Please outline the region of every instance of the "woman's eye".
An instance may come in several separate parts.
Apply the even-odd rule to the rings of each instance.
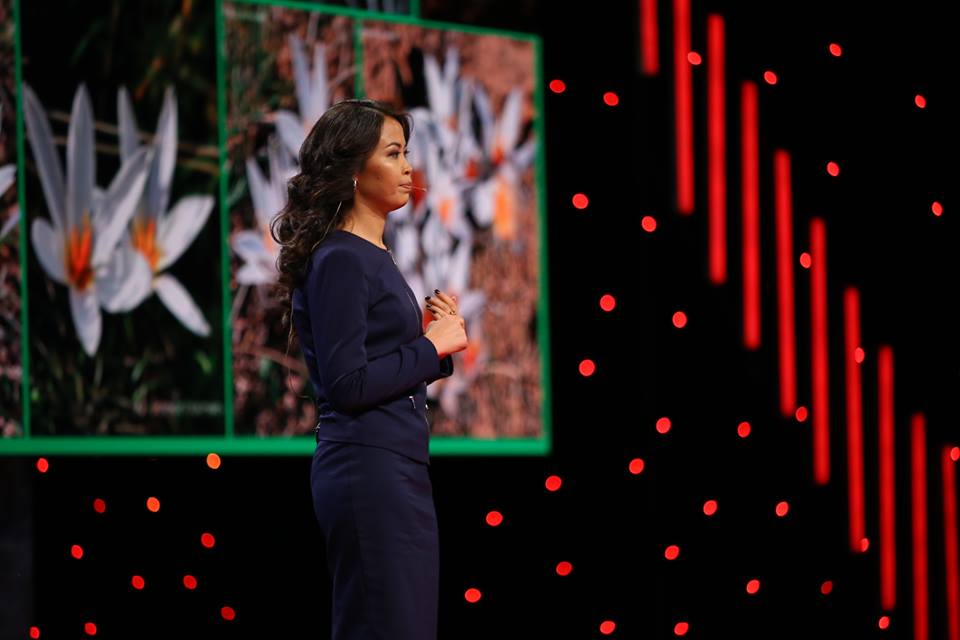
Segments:
[[[399,152],[393,152],[388,155],[392,156],[398,156],[399,154]],[[405,155],[409,156],[410,152],[409,150],[408,150],[404,152],[404,156]]]

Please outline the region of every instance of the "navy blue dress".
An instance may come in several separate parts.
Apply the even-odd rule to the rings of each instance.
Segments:
[[[304,282],[293,294],[293,319],[318,404],[317,444],[311,467],[311,485],[315,514],[324,536],[333,595],[332,636],[334,640],[384,639],[399,640],[436,640],[439,575],[438,528],[429,473],[429,425],[426,412],[426,388],[429,383],[453,373],[452,356],[440,358],[432,342],[423,335],[421,307],[388,251],[350,232],[335,229],[313,253]]]

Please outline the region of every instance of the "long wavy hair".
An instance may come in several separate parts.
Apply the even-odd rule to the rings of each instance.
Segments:
[[[299,172],[287,182],[287,203],[270,223],[270,234],[280,246],[277,260],[278,278],[275,291],[284,309],[282,324],[288,326],[287,354],[295,336],[291,315],[293,293],[305,275],[311,255],[331,231],[341,227],[354,202],[354,176],[361,172],[366,161],[378,146],[386,116],[394,118],[401,124],[406,144],[414,122],[410,114],[381,101],[369,99],[344,99],[329,107],[313,126],[299,151]]]

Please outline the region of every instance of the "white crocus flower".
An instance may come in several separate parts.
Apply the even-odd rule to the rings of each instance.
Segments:
[[[474,95],[483,131],[482,135],[484,151],[493,168],[488,178],[478,183],[473,193],[473,208],[478,224],[493,227],[494,237],[503,240],[516,240],[520,174],[532,162],[536,148],[533,138],[517,148],[517,144],[520,133],[520,122],[523,92],[519,87],[514,89],[508,94],[500,118],[494,118],[487,95],[481,86],[476,86]]]
[[[124,242],[140,253],[150,266],[152,276],[144,289],[126,300],[126,310],[135,307],[151,292],[155,292],[160,300],[183,325],[198,336],[209,336],[210,326],[187,290],[175,277],[163,271],[178,259],[195,239],[206,223],[213,208],[214,198],[208,195],[184,196],[167,212],[176,160],[178,133],[177,108],[173,87],[167,87],[152,148],[153,156],[145,188],[132,221],[132,231],[124,238]],[[136,153],[140,145],[137,138],[137,125],[128,93],[124,87],[118,91],[118,114],[121,158],[125,162]]]
[[[146,180],[151,153],[146,147],[136,152],[123,163],[107,190],[99,196],[95,194],[95,161],[93,119],[88,93],[83,83],[78,87],[73,103],[67,139],[66,160],[67,175],[66,182],[53,140],[52,131],[40,102],[30,87],[24,83],[23,92],[26,127],[50,216],[50,222],[43,218],[33,219],[31,226],[31,240],[41,266],[53,280],[68,287],[71,312],[77,333],[85,352],[91,356],[96,352],[101,335],[102,324],[100,305],[111,311],[133,290],[138,290],[150,275],[149,266],[135,255],[116,246],[138,203]]]
[[[278,275],[276,261],[280,247],[274,240],[270,230],[270,223],[285,205],[287,198],[287,181],[296,174],[296,169],[275,139],[271,138],[268,145],[269,178],[265,177],[254,158],[248,158],[246,162],[247,177],[257,225],[254,230],[242,230],[235,233],[232,242],[232,248],[246,263],[237,271],[237,281],[241,284],[255,285],[274,283]]]
[[[327,74],[325,44],[316,42],[313,49],[313,61],[312,68],[308,68],[304,44],[296,34],[289,34],[288,41],[291,55],[299,113],[286,110],[278,110],[275,114],[277,130],[285,146],[295,158],[299,158],[300,148],[315,123],[330,106],[330,89]]]
[[[0,167],[0,197],[2,197],[13,183],[15,178],[16,165],[11,164]],[[2,240],[6,235],[19,221],[19,207],[14,205],[9,216],[0,229],[0,240]],[[2,125],[2,105],[0,105],[0,125]]]

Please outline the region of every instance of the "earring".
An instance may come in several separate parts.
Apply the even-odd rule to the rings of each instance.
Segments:
[[[353,182],[354,187],[354,191],[356,191],[357,187],[357,179],[358,178],[354,177]]]

